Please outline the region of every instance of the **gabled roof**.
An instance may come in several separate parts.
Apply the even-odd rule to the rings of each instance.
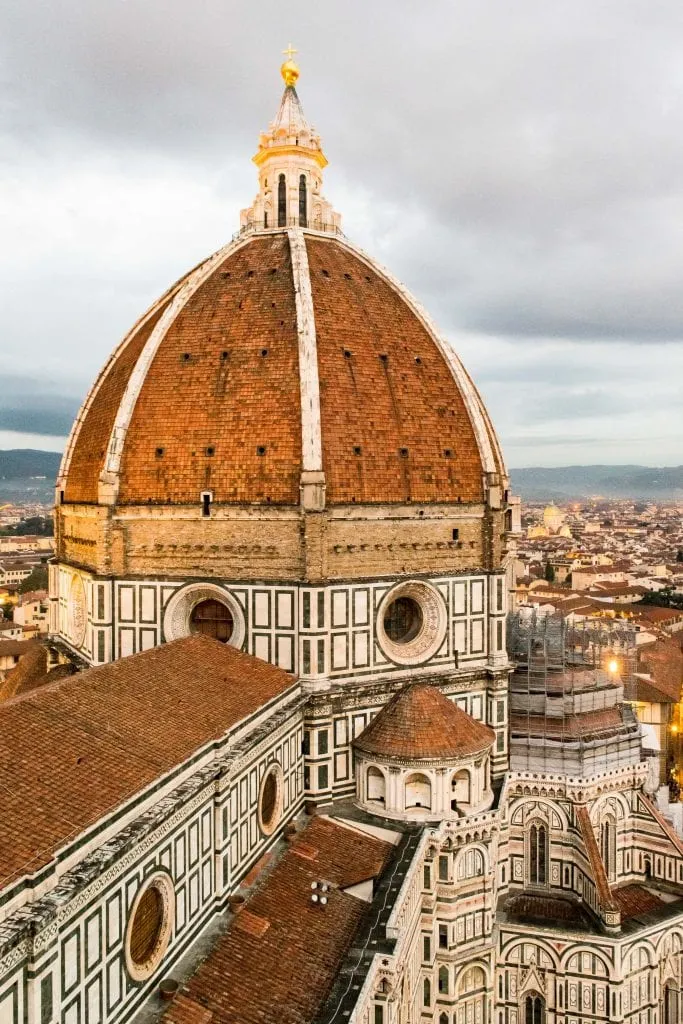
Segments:
[[[204,748],[295,685],[293,677],[277,667],[198,634],[46,685],[0,703],[0,888],[45,866],[65,845]]]
[[[408,686],[399,691],[376,716],[354,742],[356,748],[380,757],[397,758],[404,760],[421,760],[448,759],[474,754],[489,748],[495,740],[495,732],[484,724],[474,719],[461,709],[435,686],[425,683],[416,683]]]
[[[231,923],[163,1019],[166,1024],[204,1024],[212,1019],[217,1024],[302,1024],[313,1020],[323,1005],[367,907],[367,903],[341,890],[356,876],[368,878],[380,875],[393,849],[392,845],[316,816],[292,844]],[[311,903],[311,882],[332,883],[325,907]]]

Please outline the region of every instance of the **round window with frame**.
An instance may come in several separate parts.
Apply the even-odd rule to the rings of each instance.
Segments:
[[[157,872],[144,882],[133,901],[129,915],[125,939],[125,960],[128,973],[133,981],[140,982],[150,977],[161,964],[170,940],[173,928],[175,900],[175,894],[171,878],[164,872]]]
[[[200,634],[212,637],[223,643],[229,643],[233,635],[234,629],[234,617],[226,604],[218,600],[210,598],[198,603],[193,607],[190,616],[190,633],[195,634]]]
[[[259,825],[264,835],[271,835],[275,830],[282,819],[284,788],[284,780],[282,768],[278,762],[271,762],[268,766],[261,782],[258,804],[258,813]]]
[[[392,661],[400,665],[418,665],[428,661],[441,647],[445,641],[447,629],[447,611],[444,599],[437,589],[425,581],[407,581],[394,587],[386,593],[379,607],[376,622],[377,639],[384,654]]]

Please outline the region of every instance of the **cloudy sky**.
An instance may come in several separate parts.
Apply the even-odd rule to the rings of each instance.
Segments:
[[[256,189],[252,157],[259,131],[273,117],[279,103],[281,51],[290,39],[299,49],[303,109],[321,132],[329,161],[324,191],[343,215],[345,232],[394,271],[426,305],[459,352],[486,398],[511,466],[605,463],[682,464],[683,323],[683,4],[676,0],[342,0],[0,0],[0,447],[61,447],[72,416],[90,381],[128,326],[172,280],[228,239]]]

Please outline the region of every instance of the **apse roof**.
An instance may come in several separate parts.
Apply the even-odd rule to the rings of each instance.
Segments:
[[[476,720],[462,710],[435,686],[427,683],[416,683],[401,689],[372,720],[353,743],[357,748],[372,755],[409,761],[420,760],[450,759],[475,754],[490,748],[495,740],[495,732],[483,723]]]

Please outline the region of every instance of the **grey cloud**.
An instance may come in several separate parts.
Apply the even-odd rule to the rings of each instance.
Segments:
[[[669,383],[683,336],[683,132],[683,81],[679,73],[683,23],[679,0],[576,0],[571,5],[525,0],[512,4],[400,0],[306,2],[186,0],[38,0],[34,3],[0,0],[0,204],[6,253],[0,255],[0,297],[6,366],[18,370],[30,362],[80,377],[69,393],[80,394],[127,327],[174,277],[226,240],[256,188],[251,157],[259,131],[275,113],[281,84],[276,70],[290,35],[300,50],[302,102],[322,134],[329,160],[325,191],[345,216],[346,231],[407,282],[455,341],[467,335],[466,363],[480,382],[506,443],[524,423],[587,418],[589,439],[607,406],[575,395],[582,373],[610,377],[614,416],[629,410],[633,428],[652,438],[652,461],[659,457],[661,429],[650,421],[653,403],[675,409]],[[649,352],[639,395],[628,379],[641,368],[635,348]],[[546,350],[549,335],[574,347],[559,360]],[[66,409],[45,410],[56,425]],[[511,342],[504,354],[494,335]]]

